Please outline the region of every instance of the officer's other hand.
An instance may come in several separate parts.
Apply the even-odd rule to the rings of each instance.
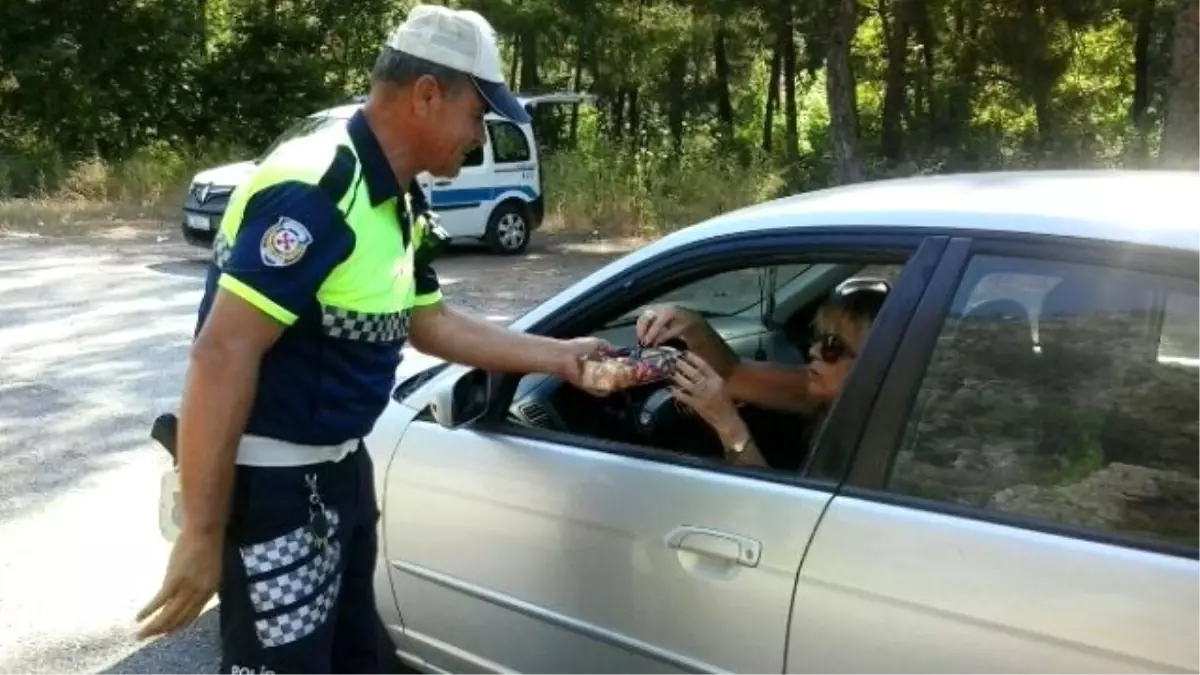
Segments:
[[[608,392],[599,391],[586,385],[583,376],[583,361],[589,357],[614,352],[612,345],[601,339],[590,337],[582,337],[563,341],[563,361],[560,374],[561,378],[576,387],[596,396],[606,395]]]
[[[137,621],[141,622],[157,612],[150,621],[144,624],[138,631],[138,638],[142,639],[173,633],[195,620],[216,591],[220,580],[223,542],[220,534],[212,535],[192,532],[185,529],[176,541],[171,553],[162,585],[158,593],[137,615]]]

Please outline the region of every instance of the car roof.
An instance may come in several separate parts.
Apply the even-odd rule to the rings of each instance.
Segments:
[[[659,240],[664,248],[738,232],[813,226],[875,226],[889,228],[935,228],[966,231],[975,230],[1097,239],[1123,243],[1152,245],[1191,251],[1200,250],[1200,223],[1195,214],[1193,199],[1200,194],[1200,174],[1181,171],[1090,170],[1086,171],[1025,171],[955,174],[879,180],[789,196],[732,211],[685,229]]]

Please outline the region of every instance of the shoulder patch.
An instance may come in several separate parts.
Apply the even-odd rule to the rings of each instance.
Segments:
[[[288,217],[282,217],[264,232],[260,245],[260,251],[262,262],[269,267],[283,267],[291,265],[300,260],[313,240],[309,230],[300,222]]]

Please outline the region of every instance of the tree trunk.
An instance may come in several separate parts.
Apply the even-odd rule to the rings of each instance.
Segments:
[[[796,96],[796,49],[794,29],[794,14],[791,0],[782,0],[783,19],[780,23],[780,42],[783,63],[786,151],[787,160],[792,172],[798,168],[799,160],[799,147]]]
[[[1200,142],[1200,104],[1198,100],[1198,22],[1198,0],[1179,0],[1172,43],[1172,60],[1160,154],[1160,160],[1165,168],[1197,170],[1200,166],[1197,147]]]
[[[925,93],[924,100],[925,121],[928,143],[933,145],[939,120],[939,108],[937,102],[936,78],[934,56],[937,49],[936,36],[930,16],[929,0],[921,0],[918,5],[914,8],[918,38],[922,44],[921,52],[923,65],[922,84]]]
[[[827,93],[833,137],[835,168],[835,180],[838,185],[862,181],[862,172],[858,155],[855,84],[850,65],[851,44],[857,27],[857,0],[833,0],[836,4],[827,56]]]
[[[1132,152],[1134,161],[1139,164],[1143,163],[1147,157],[1148,123],[1147,113],[1150,99],[1149,48],[1151,40],[1153,19],[1156,0],[1141,0],[1136,19],[1135,40],[1133,51],[1134,65],[1134,83],[1131,116],[1135,135]]]
[[[538,49],[537,34],[531,31],[523,34],[520,41],[521,47],[520,72],[521,72],[520,91],[535,92],[541,86],[538,74]]]
[[[668,64],[668,124],[674,152],[677,156],[682,153],[683,139],[684,107],[684,93],[687,64],[687,52],[680,47],[671,57]]]
[[[520,63],[520,47],[521,37],[518,35],[514,37],[512,45],[512,58],[509,79],[509,86],[513,87],[517,87],[519,83],[517,79],[518,71],[518,67]]]
[[[582,88],[582,74],[584,62],[584,56],[585,52],[582,43],[582,37],[577,42],[577,52],[572,81],[572,91],[576,92],[580,92]],[[571,112],[569,135],[569,148],[575,148],[577,144],[577,137],[580,105],[577,103],[572,105]]]
[[[639,146],[640,134],[640,120],[639,91],[636,85],[629,88],[628,99],[629,137],[630,143],[630,147],[635,149]]]
[[[622,139],[624,130],[624,121],[625,99],[626,91],[624,87],[618,87],[616,94],[613,101],[613,109],[611,123],[611,135],[614,141],[619,141]]]
[[[1046,86],[1039,86],[1033,95],[1034,101],[1035,117],[1037,125],[1037,151],[1039,161],[1043,161],[1052,156],[1052,148],[1054,140],[1054,127],[1051,112],[1051,88]]]
[[[722,19],[718,19],[718,23],[714,36],[714,63],[717,92],[717,100],[718,116],[722,123],[726,140],[732,140],[734,135],[734,119],[729,86],[729,67],[726,48],[727,36],[727,30]]]
[[[762,144],[763,151],[769,154],[773,148],[773,131],[774,121],[777,114],[780,84],[781,56],[783,47],[781,42],[778,38],[772,52],[771,66],[767,92],[767,99],[765,105]]]
[[[885,3],[881,0],[880,11],[886,36],[887,52],[887,64],[885,82],[885,91],[881,123],[881,151],[890,165],[897,165],[902,157],[902,117],[905,110],[905,99],[907,83],[906,71],[909,28],[910,0],[890,0],[890,21],[884,9]]]
[[[938,135],[940,144],[949,148],[960,148],[971,113],[971,96],[975,86],[980,54],[977,39],[980,21],[978,0],[958,0],[954,17],[955,25],[955,39],[959,42],[958,56],[955,63],[955,70],[945,118],[941,131]]]

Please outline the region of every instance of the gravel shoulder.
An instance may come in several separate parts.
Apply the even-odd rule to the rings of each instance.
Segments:
[[[182,244],[173,233],[134,230],[105,236],[32,237],[18,233],[0,234],[0,542],[0,672],[212,672],[216,666],[217,607],[182,634],[144,645],[133,641],[134,615],[157,588],[169,549],[157,532],[158,476],[170,466],[166,454],[147,439],[153,417],[177,406],[207,258],[206,252]],[[523,257],[502,258],[456,250],[436,264],[450,304],[504,324],[563,287],[629,249],[629,245],[568,247],[543,239]]]

